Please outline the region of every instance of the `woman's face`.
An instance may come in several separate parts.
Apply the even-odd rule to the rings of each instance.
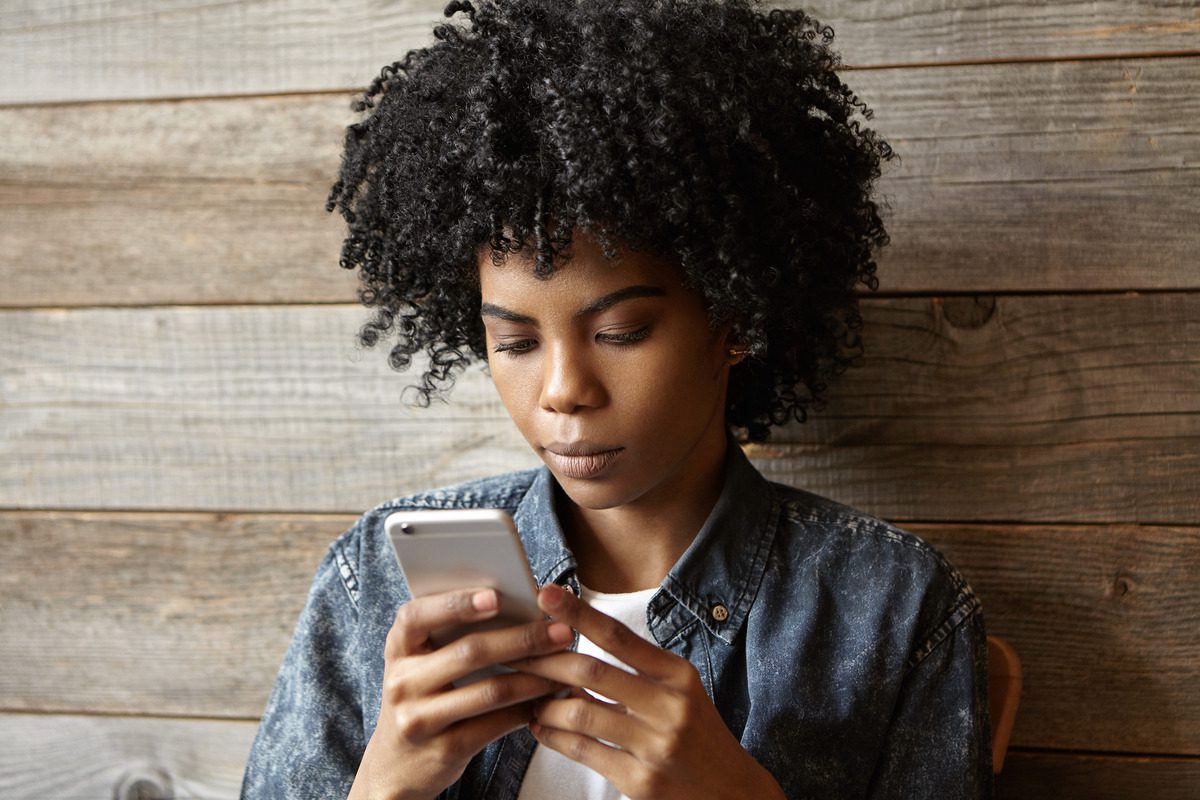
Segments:
[[[533,276],[530,257],[511,253],[502,267],[493,265],[486,247],[479,261],[482,307],[492,377],[502,400],[521,433],[551,470],[570,499],[584,508],[603,509],[685,494],[719,467],[725,451],[725,390],[730,362],[725,330],[711,331],[699,294],[683,286],[680,266],[623,249],[620,260],[606,261],[593,238],[577,231],[570,258],[547,281]]]

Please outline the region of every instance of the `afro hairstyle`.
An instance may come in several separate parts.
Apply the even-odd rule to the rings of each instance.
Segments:
[[[487,357],[478,290],[479,255],[488,247],[497,265],[511,252],[531,253],[536,275],[547,278],[568,259],[576,227],[594,233],[607,259],[624,246],[681,264],[684,284],[700,292],[713,328],[727,323],[751,355],[731,369],[726,422],[742,441],[765,441],[771,428],[823,408],[829,381],[862,360],[857,284],[877,289],[875,254],[889,241],[872,194],[882,161],[894,158],[889,145],[858,121],[873,113],[839,78],[840,58],[830,47],[834,32],[799,9],[760,11],[755,0],[452,0],[434,31],[434,42],[385,67],[351,106],[361,117],[347,128],[340,171],[325,208],[340,211],[348,225],[339,265],[360,272],[359,300],[374,312],[357,336],[365,348],[390,337],[390,366],[405,371],[422,350],[427,358],[417,391],[419,405],[444,394],[467,364]]]

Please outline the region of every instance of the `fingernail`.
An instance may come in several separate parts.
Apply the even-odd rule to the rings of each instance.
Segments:
[[[573,631],[566,623],[556,622],[550,625],[548,629],[549,638],[555,643],[562,644],[572,641],[573,637]]]
[[[566,593],[561,586],[553,583],[548,583],[541,588],[546,601],[550,607],[559,607],[563,602]]]
[[[495,610],[498,606],[498,597],[494,590],[489,589],[477,592],[471,597],[472,607],[477,611],[482,612]]]

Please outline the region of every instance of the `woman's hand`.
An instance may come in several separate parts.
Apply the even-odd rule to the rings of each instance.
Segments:
[[[468,634],[436,650],[429,641],[430,632],[452,625],[485,620],[498,614],[498,595],[493,589],[446,592],[413,600],[400,607],[386,641],[382,701],[378,725],[366,748],[349,799],[390,800],[433,797],[460,777],[470,759],[490,742],[532,721],[532,700],[564,688],[551,679],[518,672],[489,677],[456,689],[452,682],[484,667],[562,650],[574,639],[567,624],[547,621]]]
[[[753,759],[732,735],[704,689],[696,670],[689,662],[646,641],[625,626],[555,586],[544,586],[539,595],[539,606],[557,620],[568,623],[595,644],[637,671],[633,674],[583,654],[560,653],[509,664],[519,670],[573,687],[585,688],[614,700],[611,705],[577,692],[570,698],[544,700],[535,707],[536,722],[530,727],[539,742],[600,773],[632,800],[672,800],[676,798],[784,798],[782,791],[770,773]]]

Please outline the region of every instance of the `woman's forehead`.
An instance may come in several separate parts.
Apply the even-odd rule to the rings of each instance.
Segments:
[[[597,239],[586,232],[575,231],[567,257],[559,257],[550,276],[540,277],[535,272],[535,255],[529,250],[503,254],[499,264],[493,261],[490,247],[483,248],[477,255],[481,291],[486,295],[493,293],[540,296],[568,294],[602,294],[629,285],[652,285],[671,293],[682,289],[683,271],[677,263],[632,249],[619,242],[617,256],[611,260],[605,256]]]
[[[617,259],[607,259],[598,251],[593,253],[576,250],[569,259],[561,260],[550,275],[543,277],[535,273],[533,257],[511,254],[499,265],[493,263],[490,258],[481,259],[479,266],[480,287],[483,297],[502,296],[512,299],[547,300],[558,298],[576,298],[591,299],[632,286],[656,287],[664,294],[674,294],[683,290],[683,272],[679,266],[635,253],[628,253]]]

